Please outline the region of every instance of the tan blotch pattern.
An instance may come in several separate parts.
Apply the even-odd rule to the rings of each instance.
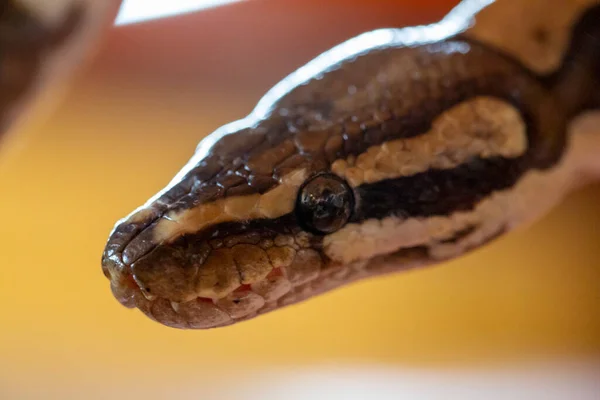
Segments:
[[[334,173],[347,180],[351,186],[355,187],[365,183],[372,183],[385,179],[390,179],[413,175],[431,169],[451,169],[475,156],[486,158],[494,156],[515,157],[524,153],[527,148],[526,127],[518,111],[511,105],[503,101],[488,97],[479,97],[454,106],[434,120],[431,130],[424,134],[413,138],[393,140],[371,148],[357,157],[350,157],[345,160],[336,160],[331,168]]]
[[[471,211],[457,212],[447,216],[438,216],[427,218],[416,218],[404,219],[392,216],[379,220],[372,219],[359,224],[349,224],[340,230],[324,238],[324,250],[326,255],[335,261],[342,263],[348,263],[360,260],[367,260],[404,249],[420,246],[426,247],[431,262],[457,256],[484,243],[490,238],[505,230],[511,230],[519,226],[525,226],[538,218],[554,206],[571,187],[572,168],[574,164],[571,160],[567,160],[548,171],[531,170],[512,188],[494,193],[482,201]],[[475,228],[473,231],[456,241],[448,242],[469,228]]]
[[[261,195],[257,194],[224,198],[210,203],[201,204],[193,208],[169,213],[161,219],[153,230],[153,241],[158,244],[172,241],[178,237],[187,233],[197,232],[211,225],[240,220],[260,218],[277,218],[293,211],[298,189],[307,177],[307,171],[303,169],[298,169],[284,176],[276,187]]]
[[[465,34],[484,43],[491,45],[517,57],[523,64],[540,74],[546,74],[558,68],[569,45],[570,36],[573,25],[587,8],[600,2],[595,0],[501,0],[487,7],[476,16],[476,24]]]

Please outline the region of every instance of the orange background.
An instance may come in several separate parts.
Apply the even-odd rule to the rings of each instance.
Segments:
[[[23,398],[46,392],[41,398],[65,398],[83,388],[93,388],[84,398],[102,398],[103,389],[122,394],[121,388],[137,388],[131,398],[162,398],[156,390],[178,385],[179,381],[232,384],[234,376],[263,368],[333,363],[381,363],[413,368],[513,365],[538,360],[600,360],[600,227],[599,185],[576,194],[541,222],[462,258],[433,269],[364,281],[301,304],[230,328],[207,331],[180,331],[162,327],[135,311],[127,310],[115,302],[100,268],[100,255],[113,224],[164,186],[187,160],[201,138],[223,124],[246,115],[271,85],[321,52],[345,39],[373,28],[432,22],[451,8],[453,1],[264,0],[244,2],[170,19],[117,28],[110,32],[94,63],[76,79],[67,99],[47,122],[23,132],[3,150],[0,237],[2,252],[0,272],[0,398]]]

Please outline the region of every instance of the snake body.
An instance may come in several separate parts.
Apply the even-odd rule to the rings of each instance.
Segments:
[[[544,0],[464,0],[436,25],[370,31],[331,49],[281,81],[262,98],[248,117],[224,126],[201,141],[193,157],[163,190],[114,226],[103,253],[102,266],[116,298],[127,307],[136,307],[151,318],[170,327],[200,329],[227,326],[295,303],[357,280],[432,264],[458,256],[543,215],[574,187],[573,178],[600,171],[600,167],[576,146],[572,125],[578,115],[600,109],[600,2],[596,0],[556,0],[550,9]]]

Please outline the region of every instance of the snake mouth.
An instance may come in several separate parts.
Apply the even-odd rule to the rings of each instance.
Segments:
[[[215,298],[199,296],[183,302],[173,301],[165,297],[153,296],[136,278],[131,272],[110,276],[112,294],[124,306],[128,308],[137,308],[154,321],[170,327],[184,329],[205,329],[225,326],[248,319],[277,308],[273,303],[291,290],[291,285],[282,268],[275,268],[262,280],[253,285],[245,284],[240,286],[223,298]],[[267,286],[270,290],[264,290]]]
[[[203,329],[228,325],[280,307],[298,297],[297,291],[312,292],[307,284],[320,278],[325,270],[329,270],[330,264],[320,250],[322,238],[305,232],[296,225],[294,214],[271,220],[256,220],[219,224],[193,234],[186,234],[168,242],[143,243],[145,249],[144,254],[138,257],[127,257],[126,249],[134,247],[137,239],[151,236],[142,232],[150,232],[154,223],[145,221],[142,228],[129,222],[124,222],[115,229],[108,241],[102,261],[103,272],[110,281],[113,295],[123,305],[129,308],[138,308],[149,317],[167,326],[188,329]]]
[[[265,277],[250,284],[246,283],[238,286],[226,295],[221,297],[199,296],[186,296],[185,300],[176,301],[171,298],[153,294],[147,285],[134,274],[135,268],[117,263],[113,260],[105,259],[103,264],[105,273],[109,279],[113,296],[126,308],[137,308],[150,319],[169,327],[183,329],[207,329],[227,326],[239,322],[244,321],[297,302],[342,284],[349,274],[348,269],[341,266],[324,269],[308,275],[300,272],[291,265],[273,267]],[[301,255],[298,259],[304,268],[313,268],[319,265],[310,260],[302,259],[302,250],[297,250]]]

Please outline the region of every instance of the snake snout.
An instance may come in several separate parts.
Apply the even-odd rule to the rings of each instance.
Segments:
[[[293,216],[289,216],[276,223],[263,220],[225,223],[210,225],[199,231],[161,240],[165,224],[173,224],[174,220],[142,210],[117,226],[111,235],[103,256],[102,265],[104,273],[110,280],[113,294],[125,306],[138,308],[149,317],[165,325],[180,328],[204,329],[227,325],[250,318],[288,303],[297,297],[294,288],[310,282],[319,276],[323,263],[318,247],[319,239],[295,226]]]
[[[102,256],[101,264],[103,273],[110,280],[112,293],[118,301],[125,306],[131,308],[136,306],[136,296],[139,297],[140,289],[131,270],[131,264],[125,255],[128,248],[132,243],[136,243],[141,235],[152,223],[157,217],[159,210],[152,208],[145,208],[139,210],[126,219],[119,222],[111,233],[109,237]]]

